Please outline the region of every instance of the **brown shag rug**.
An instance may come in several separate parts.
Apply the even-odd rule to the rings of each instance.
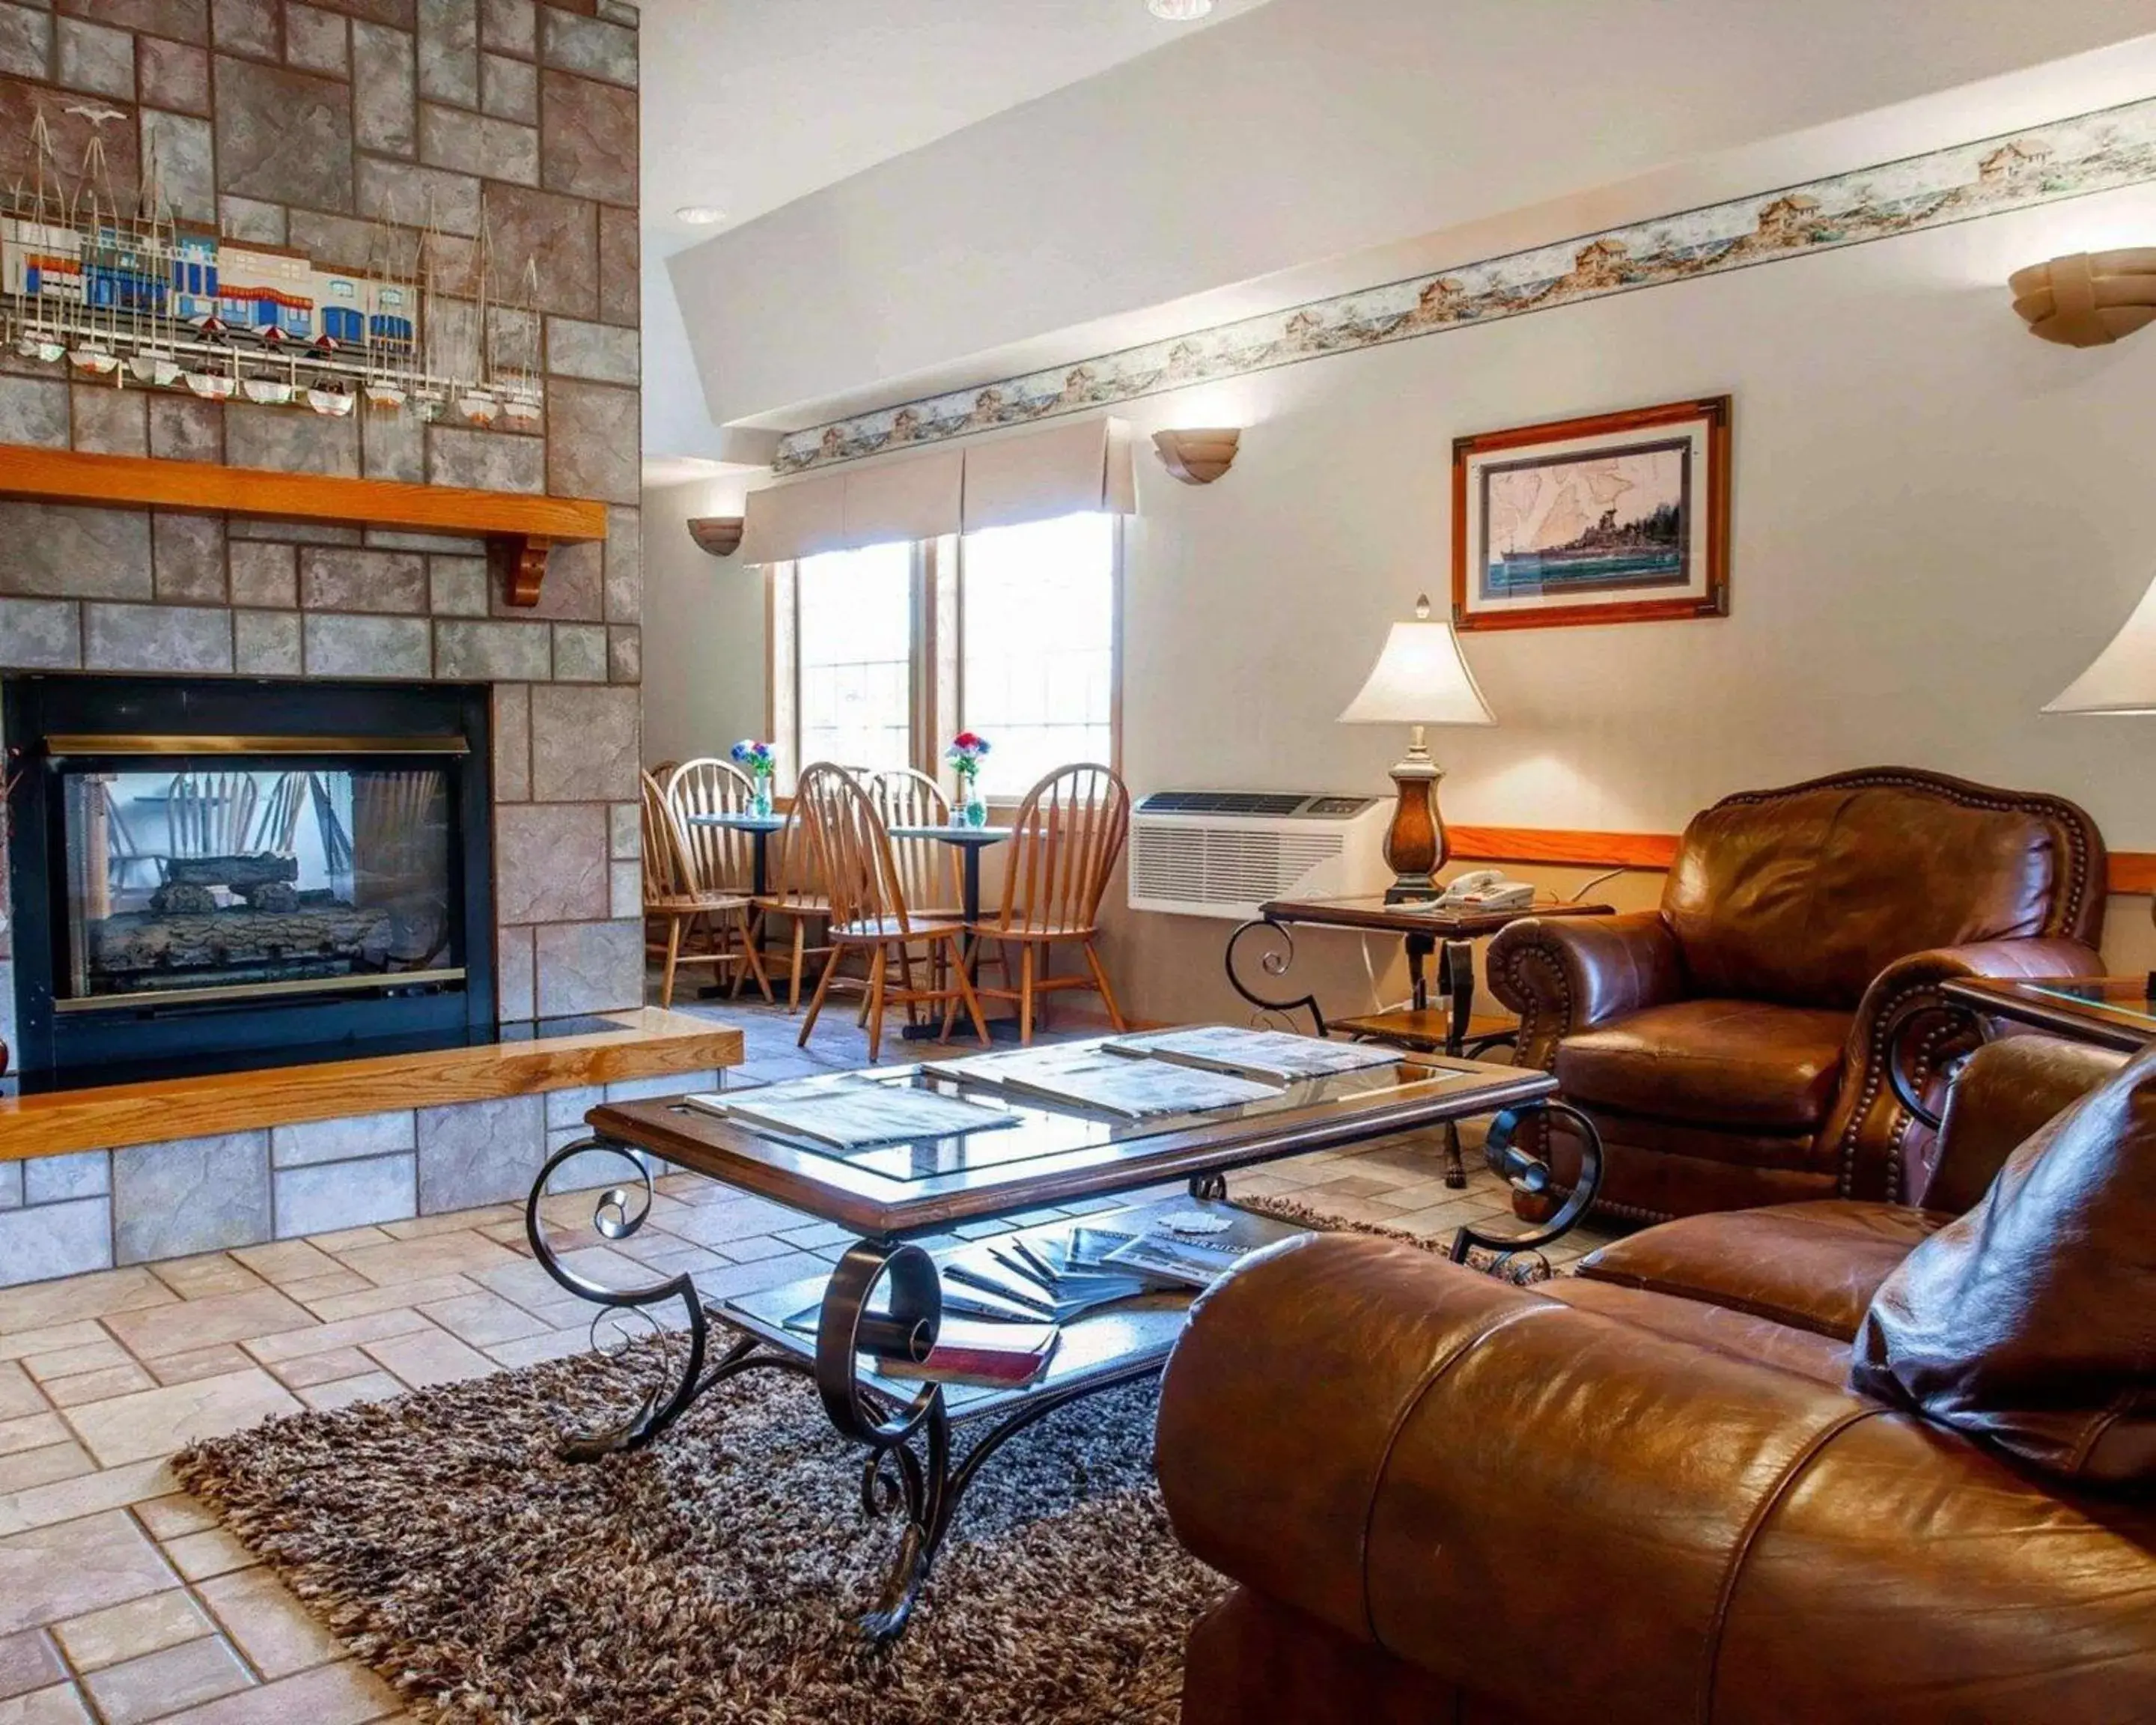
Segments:
[[[425,1720],[505,1725],[1172,1725],[1178,1716],[1184,1635],[1226,1584],[1183,1552],[1171,1532],[1152,1474],[1156,1385],[1137,1384],[1078,1401],[1010,1440],[971,1488],[906,1635],[883,1652],[864,1643],[851,1619],[872,1601],[897,1538],[895,1522],[866,1517],[858,1497],[863,1452],[833,1433],[808,1384],[793,1374],[754,1371],[718,1388],[649,1450],[577,1466],[556,1453],[563,1430],[606,1425],[636,1404],[661,1338],[323,1414],[299,1414],[187,1449],[174,1461],[180,1478]],[[1277,1201],[1252,1206],[1321,1225],[1344,1225]]]

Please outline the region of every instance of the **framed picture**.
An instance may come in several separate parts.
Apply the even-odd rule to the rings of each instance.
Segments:
[[[1462,631],[1661,620],[1727,614],[1728,593],[1730,397],[1722,396],[1460,438],[1453,445],[1454,625]]]

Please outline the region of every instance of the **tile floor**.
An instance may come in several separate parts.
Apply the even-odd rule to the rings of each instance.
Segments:
[[[393,1694],[343,1650],[174,1482],[165,1458],[183,1443],[309,1407],[328,1409],[562,1355],[589,1346],[588,1307],[564,1294],[527,1255],[521,1206],[495,1206],[0,1291],[0,1725],[127,1725],[167,1718],[205,1725],[349,1725],[403,1717]],[[666,1175],[644,1230],[613,1247],[590,1243],[588,1195],[549,1199],[551,1221],[577,1234],[588,1272],[624,1284],[688,1270],[711,1298],[800,1277],[839,1255],[843,1231],[692,1175]],[[1230,1178],[1231,1194],[1290,1195],[1332,1214],[1435,1235],[1506,1210],[1502,1188],[1477,1166],[1466,1193],[1446,1191],[1433,1143],[1390,1139],[1353,1153],[1317,1154]],[[805,1054],[793,1047],[794,1022],[765,1008],[701,1008],[744,1028],[747,1058],[736,1081],[763,1081],[860,1064],[865,1046],[841,1013]]]

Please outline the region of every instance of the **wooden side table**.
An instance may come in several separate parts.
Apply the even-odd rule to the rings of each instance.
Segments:
[[[1230,986],[1254,1007],[1288,1018],[1306,1011],[1320,1038],[1335,1029],[1353,1038],[1394,1043],[1419,1051],[1440,1051],[1452,1057],[1479,1057],[1491,1048],[1513,1045],[1515,1032],[1508,1020],[1475,1021],[1473,942],[1525,917],[1609,915],[1613,907],[1603,904],[1535,906],[1513,910],[1440,910],[1430,906],[1386,902],[1380,896],[1322,900],[1279,900],[1262,904],[1257,918],[1240,925],[1229,937],[1224,960]],[[1252,937],[1271,942],[1255,960],[1265,977],[1284,978],[1294,961],[1296,927],[1396,936],[1404,940],[1410,982],[1410,1004],[1407,1009],[1327,1019],[1313,993],[1280,1000],[1260,993],[1239,973],[1239,957]],[[1466,1185],[1455,1127],[1447,1125],[1445,1184],[1455,1190]],[[1435,955],[1439,1004],[1433,1007],[1428,963]]]

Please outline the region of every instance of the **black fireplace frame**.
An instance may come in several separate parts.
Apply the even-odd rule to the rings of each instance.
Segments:
[[[29,672],[0,680],[0,711],[10,771],[20,774],[11,797],[8,862],[17,1028],[11,1066],[28,1088],[116,1081],[137,1071],[176,1072],[278,1064],[295,1050],[320,1050],[320,1058],[405,1045],[464,1040],[495,1024],[490,692],[485,685],[145,678]],[[49,738],[141,737],[203,738],[203,751],[158,754],[158,770],[347,767],[367,744],[369,763],[427,765],[447,774],[453,858],[461,857],[460,879],[453,881],[451,950],[461,953],[462,978],[401,983],[387,976],[378,988],[212,1001],[163,1001],[146,993],[138,1007],[80,1013],[57,1011],[68,913],[63,788],[66,775],[86,766],[141,770],[145,757],[68,746],[56,753]],[[384,752],[382,743],[452,736],[464,739],[464,752]],[[235,749],[233,739],[272,739],[275,752]]]

